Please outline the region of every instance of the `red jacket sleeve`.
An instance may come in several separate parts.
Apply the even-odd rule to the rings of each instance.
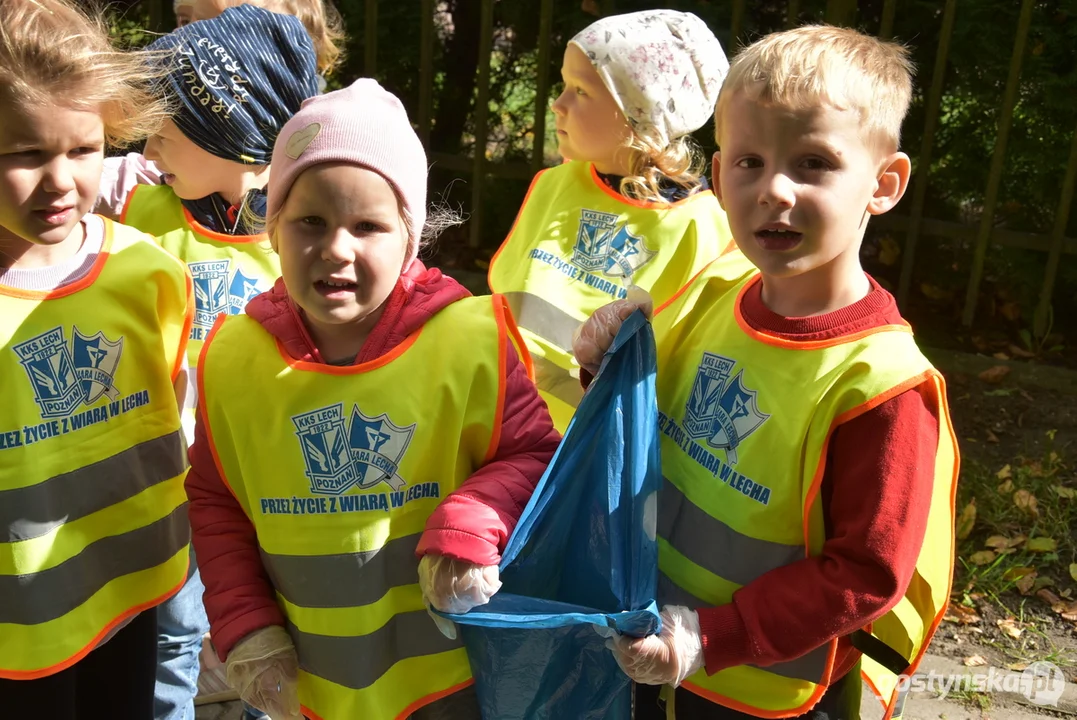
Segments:
[[[749,663],[764,666],[797,658],[833,639],[842,638],[833,679],[847,671],[857,657],[844,637],[880,617],[898,602],[909,585],[925,535],[939,438],[939,409],[932,395],[921,386],[907,391],[837,428],[832,438],[821,492],[827,533],[821,554],[771,571],[735,592],[731,604],[698,610],[707,672],[712,674],[726,668]]]
[[[497,565],[508,539],[543,473],[551,460],[560,440],[547,410],[512,343],[506,339],[506,370],[504,403],[499,443],[494,458],[475,472],[456,490],[447,496],[428,519],[416,555],[439,554],[481,565]]]
[[[220,476],[210,450],[203,422],[196,425],[195,440],[189,451],[190,469],[184,484],[189,500],[189,515],[197,561],[205,589],[203,600],[210,623],[213,642],[220,659],[224,661],[234,645],[250,633],[270,625],[285,625],[285,619],[276,601],[274,590],[262,564],[254,526]]]

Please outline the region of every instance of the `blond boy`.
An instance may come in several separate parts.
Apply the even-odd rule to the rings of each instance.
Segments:
[[[611,645],[622,668],[641,685],[637,694],[637,718],[661,718],[669,711],[686,718],[803,717],[821,720],[859,717],[859,668],[891,712],[901,713],[897,675],[912,672],[945,610],[953,567],[952,500],[958,460],[941,377],[919,351],[891,295],[863,272],[858,255],[869,217],[887,212],[902,199],[910,174],[910,159],[898,149],[900,126],[911,96],[911,66],[904,48],[846,29],[814,25],[766,36],[736,57],[717,102],[714,183],[739,247],[760,272],[737,275],[717,261],[654,315],[659,366],[658,395],[664,482],[658,505],[660,634],[646,638],[620,637]],[[581,366],[594,368],[630,303],[623,301],[601,308],[584,327],[575,348]]]

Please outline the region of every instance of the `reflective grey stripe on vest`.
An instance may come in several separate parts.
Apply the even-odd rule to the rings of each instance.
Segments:
[[[508,292],[503,295],[508,302],[517,325],[541,337],[566,352],[571,352],[574,331],[583,323],[546,300],[536,295],[525,292]]]
[[[668,541],[672,547],[694,563],[725,579],[744,586],[766,572],[804,558],[805,553],[803,545],[789,545],[753,538],[735,530],[692,503],[672,482],[665,478],[659,495],[657,534]]]
[[[118,535],[103,538],[86,546],[79,554],[54,567],[24,575],[0,575],[0,623],[31,625],[47,622],[61,617],[84,603],[109,582],[117,578],[163,564],[188,544],[190,536],[186,502],[168,515],[146,526]],[[18,603],[11,602],[15,598],[21,598]]]
[[[395,614],[383,626],[371,633],[359,636],[329,636],[306,633],[289,623],[288,628],[297,650],[301,668],[311,674],[351,689],[361,690],[372,685],[396,663],[407,658],[436,654],[462,647],[462,640],[449,640],[440,633],[426,610]]]
[[[753,665],[751,667],[792,679],[819,683],[825,671],[830,647],[825,645],[811,651],[805,655],[793,660],[764,667]],[[706,602],[678,586],[665,573],[659,572],[657,593],[659,606],[680,605],[695,609],[702,607],[713,607],[713,603]]]
[[[584,394],[584,390],[578,377],[574,377],[570,372],[541,356],[533,355],[532,358],[534,366],[536,379],[536,386],[543,392],[549,394],[574,408],[578,406]]]
[[[341,608],[370,604],[380,599],[390,588],[418,583],[418,560],[415,555],[420,533],[391,540],[377,550],[347,554],[294,556],[262,553],[263,562],[274,585],[283,597],[294,605],[311,608]]]
[[[180,430],[142,443],[92,464],[27,487],[0,491],[0,542],[18,542],[46,535],[65,523],[74,521],[133,497],[149,487],[176,477],[186,468],[186,462]],[[85,491],[92,485],[94,492]]]

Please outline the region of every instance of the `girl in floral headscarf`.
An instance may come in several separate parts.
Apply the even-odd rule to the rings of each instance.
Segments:
[[[656,10],[613,16],[599,20],[575,36],[565,50],[562,71],[564,90],[553,104],[559,149],[566,162],[536,175],[512,231],[490,264],[489,281],[492,291],[506,295],[535,362],[536,382],[558,429],[563,433],[583,393],[571,351],[573,331],[599,307],[626,295],[629,283],[645,289],[661,304],[709,262],[733,246],[724,214],[702,174],[703,165],[688,136],[709,119],[729,64],[718,41],[702,21],[690,13]]]

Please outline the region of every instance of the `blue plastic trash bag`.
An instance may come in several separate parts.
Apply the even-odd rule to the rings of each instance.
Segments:
[[[508,543],[500,567],[502,588],[488,604],[461,615],[444,615],[458,624],[468,652],[485,720],[589,720],[631,718],[631,686],[594,626],[640,637],[659,631],[656,601],[657,550],[655,540],[656,506],[660,479],[655,388],[656,361],[652,329],[639,310],[624,323]]]

